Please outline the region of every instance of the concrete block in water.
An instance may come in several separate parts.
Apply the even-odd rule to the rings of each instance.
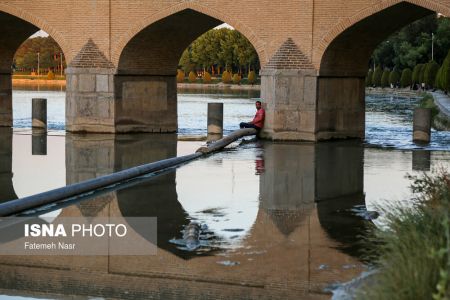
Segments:
[[[427,108],[415,108],[414,112],[413,125],[413,141],[425,143],[429,143],[431,138],[431,109]]]
[[[47,126],[47,99],[41,98],[33,98],[32,101],[32,127],[39,128],[46,128]]]
[[[215,141],[221,139],[223,136],[223,103],[208,103],[207,134],[207,140],[210,141]]]

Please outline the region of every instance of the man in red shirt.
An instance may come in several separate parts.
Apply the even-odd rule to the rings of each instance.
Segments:
[[[257,110],[257,111],[254,118],[251,122],[247,123],[243,122],[240,123],[240,128],[253,128],[259,131],[263,128],[264,124],[265,114],[265,110],[262,108],[261,101],[256,101],[255,105]]]

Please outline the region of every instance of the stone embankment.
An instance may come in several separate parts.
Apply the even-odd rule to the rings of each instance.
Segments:
[[[450,96],[444,93],[439,91],[440,92],[435,92],[429,93],[433,96],[435,105],[437,106],[439,110],[439,114],[435,117],[433,121],[433,125],[436,129],[441,130],[450,131]]]
[[[366,94],[369,95],[383,95],[387,94],[396,96],[407,97],[419,97],[422,91],[418,90],[412,90],[408,88],[374,88],[368,87],[370,88],[366,88]]]
[[[438,129],[436,130],[450,131],[450,96],[440,91],[434,92],[426,92],[433,96],[435,104],[439,111],[439,114],[433,118],[433,128]],[[424,91],[418,90],[412,90],[408,88],[366,88],[366,95],[391,95],[405,97],[423,97]]]
[[[13,77],[12,82],[13,86],[32,85],[52,85],[65,86],[66,84],[66,80],[58,80],[38,79],[14,79]]]

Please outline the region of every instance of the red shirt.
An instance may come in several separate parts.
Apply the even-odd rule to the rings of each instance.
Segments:
[[[252,123],[253,124],[258,127],[261,128],[264,126],[265,112],[266,111],[262,108],[258,109],[253,120]]]

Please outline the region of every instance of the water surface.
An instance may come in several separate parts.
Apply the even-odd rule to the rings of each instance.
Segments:
[[[407,174],[417,175],[450,165],[448,153],[449,134],[433,132],[431,145],[422,149],[410,142],[412,110],[418,99],[371,96],[367,99],[367,138],[365,142],[347,141],[318,143],[277,143],[251,140],[234,144],[226,151],[197,160],[153,177],[145,177],[49,208],[29,211],[27,215],[76,216],[156,216],[158,220],[158,252],[156,256],[62,257],[1,257],[0,294],[5,295],[57,299],[71,296],[135,299],[142,298],[183,299],[188,298],[213,299],[330,299],[329,286],[348,281],[367,269],[362,253],[361,240],[370,224],[382,222],[383,215],[372,221],[369,213],[392,203],[412,204]],[[107,174],[144,163],[194,152],[203,142],[178,141],[177,134],[94,135],[63,134],[64,92],[38,92],[49,99],[51,133],[44,138],[28,129],[31,92],[14,92],[15,131],[5,130],[0,134],[1,202]],[[224,101],[225,130],[233,130],[241,119],[252,119],[255,94],[230,93],[203,94],[196,92],[179,95],[179,134],[206,134],[206,102]],[[213,235],[192,252],[182,245],[183,229],[194,220]]]

